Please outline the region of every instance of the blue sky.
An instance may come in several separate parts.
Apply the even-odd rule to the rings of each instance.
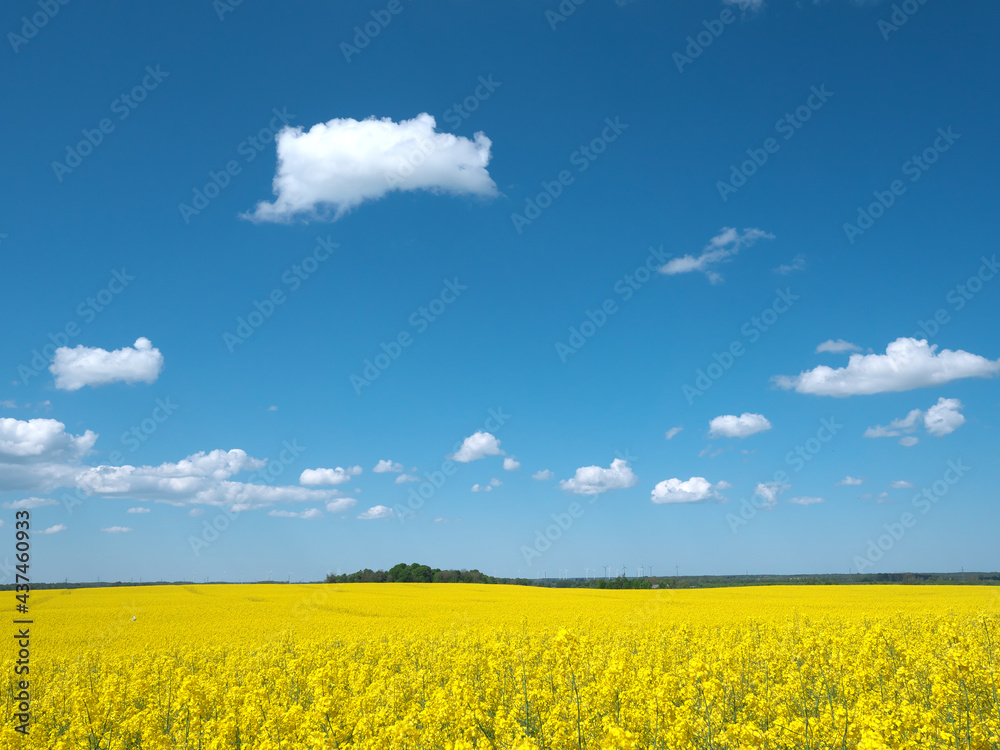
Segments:
[[[35,580],[319,578],[327,572],[415,561],[509,575],[592,574],[604,565],[693,574],[995,569],[996,447],[999,291],[995,233],[997,9],[980,4],[805,2],[667,4],[589,0],[563,16],[557,3],[530,0],[494,6],[399,3],[118,7],[13,3],[2,9],[7,197],[1,219],[0,516],[11,554],[16,511],[30,507]]]

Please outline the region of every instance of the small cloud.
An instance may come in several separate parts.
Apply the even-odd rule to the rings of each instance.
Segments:
[[[716,284],[722,281],[722,276],[710,267],[728,260],[737,254],[742,246],[750,246],[757,240],[762,238],[773,239],[773,235],[758,229],[750,228],[744,230],[742,234],[733,228],[727,227],[710,240],[699,256],[688,255],[672,259],[659,268],[659,272],[668,275],[674,275],[691,272],[704,272],[711,284]]]
[[[383,505],[377,505],[370,508],[357,516],[358,519],[367,520],[385,519],[395,516],[393,509]]]
[[[810,505],[825,502],[825,499],[821,497],[800,496],[788,499],[790,503],[801,505]]]
[[[489,483],[485,485],[475,484],[470,490],[474,492],[490,492],[496,487],[502,486],[502,482],[496,478],[492,478]]]
[[[782,275],[786,275],[795,271],[804,270],[806,266],[805,259],[802,254],[797,254],[789,264],[780,265],[773,270],[774,272]]]
[[[327,468],[307,469],[302,472],[300,476],[300,484],[304,486],[325,486],[338,485],[349,481],[354,476],[360,475],[363,472],[361,466],[355,466],[346,468],[338,467],[331,469]]]
[[[842,353],[856,351],[861,351],[861,347],[854,344],[843,339],[833,340],[832,339],[823,342],[816,347],[815,353]]]
[[[419,477],[410,474],[404,473],[399,475],[395,478],[394,482],[398,484],[409,482],[415,482],[420,481]]]
[[[59,505],[57,500],[50,498],[30,497],[15,501],[4,502],[2,507],[6,509],[19,510],[28,510],[46,506]]]
[[[203,508],[196,508],[189,509],[188,515],[194,517],[202,516],[205,512]]]
[[[713,485],[703,477],[692,477],[687,480],[682,480],[675,478],[664,480],[656,484],[651,493],[651,499],[654,504],[700,503],[709,500],[725,501],[726,499],[717,490],[726,489],[731,487],[730,483],[724,481]]]
[[[552,471],[547,469],[543,469],[536,472],[532,475],[532,479],[541,481],[545,481],[552,480],[555,476]]]
[[[126,512],[132,514],[146,514],[151,512],[150,508],[146,507],[138,506],[140,507],[133,507],[129,508]]]
[[[666,431],[665,436],[666,441],[672,439],[683,430],[683,426],[675,426]]]
[[[755,495],[761,497],[763,501],[760,506],[762,509],[769,510],[773,509],[777,504],[777,497],[791,487],[790,485],[777,482],[758,483],[755,489]]]
[[[278,410],[278,407],[275,405],[270,405],[267,410],[273,412]]]
[[[299,512],[277,510],[273,510],[268,513],[268,516],[288,518],[294,518],[306,520],[314,520],[322,517],[322,512],[317,508],[312,508],[307,510]]]
[[[103,528],[99,531],[112,534],[127,533],[133,531],[133,529],[129,527],[117,526],[112,526],[107,528]]]
[[[0,400],[0,408],[13,409],[17,408],[16,403],[12,400]]]
[[[481,459],[490,455],[504,455],[504,451],[500,449],[500,441],[489,432],[478,431],[472,435],[464,439],[458,451],[447,457],[455,461],[465,463]]]
[[[835,486],[850,486],[861,485],[865,479],[861,477],[853,477],[849,475],[843,479],[836,483]]]
[[[914,408],[904,417],[896,419],[885,426],[868,427],[864,434],[866,438],[898,437],[904,434],[915,432],[921,424],[927,432],[938,437],[947,435],[959,428],[966,420],[961,412],[962,404],[958,399],[947,399],[942,397],[925,412]],[[909,447],[918,443],[919,439],[911,435],[898,440],[901,445]]]
[[[164,358],[160,351],[153,347],[149,339],[141,337],[135,341],[133,349],[128,347],[112,351],[96,348],[85,347],[81,345],[74,348],[62,347],[56,349],[54,359],[48,370],[55,376],[55,387],[60,390],[75,391],[87,386],[95,387],[117,382],[132,384],[140,382],[150,384],[156,381],[163,367]]]
[[[905,489],[914,488],[915,485],[908,481],[904,480],[897,480],[892,482],[887,485],[891,488],[898,489]]]
[[[404,471],[404,467],[402,463],[392,461],[385,459],[381,459],[372,470],[375,473],[399,473]]]
[[[66,530],[67,526],[64,524],[58,524],[48,527],[38,533],[45,534],[53,534],[61,532]]]
[[[600,494],[612,489],[621,489],[631,487],[637,483],[638,479],[624,459],[615,458],[608,469],[597,466],[591,466],[581,467],[577,469],[573,478],[560,481],[560,487],[564,490],[578,494]]]
[[[744,438],[759,432],[771,429],[772,425],[763,415],[745,412],[738,417],[734,415],[723,415],[715,418],[710,421],[709,437]]]
[[[503,469],[509,471],[514,471],[520,468],[521,464],[513,456],[509,456],[504,458],[503,465]]]

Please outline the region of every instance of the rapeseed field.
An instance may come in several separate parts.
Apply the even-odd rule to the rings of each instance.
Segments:
[[[1000,705],[997,661],[1000,638],[1000,597],[994,588],[861,586],[779,587],[671,591],[552,589],[470,584],[274,584],[141,587],[38,591],[33,593],[32,724],[28,738],[14,732],[12,683],[0,684],[0,748],[126,749],[461,748],[645,748],[723,750],[771,749],[1000,748]],[[0,655],[4,674],[13,675],[14,649]]]

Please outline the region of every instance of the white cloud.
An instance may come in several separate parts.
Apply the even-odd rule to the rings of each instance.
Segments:
[[[270,411],[277,411],[278,409],[279,408],[275,405],[270,405],[267,410]]]
[[[717,490],[732,487],[728,483],[723,482],[713,485],[702,477],[692,477],[684,482],[678,478],[667,479],[656,484],[651,493],[652,502],[658,504],[695,503],[710,500],[726,501],[725,499]]]
[[[392,509],[383,505],[377,505],[370,508],[357,516],[357,518],[364,520],[372,520],[389,518],[394,516],[394,513]]]
[[[118,534],[119,533],[128,533],[134,530],[130,527],[116,526],[112,526],[110,527],[101,529],[101,532],[108,533]]]
[[[4,502],[2,508],[14,510],[33,509],[40,507],[60,504],[57,500],[49,498],[30,497],[15,501]]]
[[[61,532],[66,530],[67,526],[64,524],[57,524],[46,528],[38,533],[45,534],[53,534]]]
[[[88,430],[81,436],[75,436],[65,432],[65,425],[57,420],[40,418],[25,421],[12,418],[0,418],[0,462],[9,463],[33,463],[63,461],[76,461],[89,453],[97,439],[97,434]]]
[[[710,429],[709,436],[714,437],[744,438],[756,433],[771,429],[772,425],[763,415],[745,412],[738,417],[734,415],[722,415],[711,420],[709,425]]]
[[[924,415],[924,426],[927,432],[939,437],[949,434],[957,429],[965,422],[965,417],[959,412],[963,408],[959,399],[946,399],[941,397],[938,402],[927,410]]]
[[[86,467],[76,475],[76,486],[98,497],[158,501],[180,506],[189,505],[225,506],[236,512],[281,503],[302,502],[328,502],[327,509],[333,511],[330,506],[343,510],[353,506],[356,501],[352,498],[341,498],[336,490],[319,490],[296,486],[278,486],[230,481],[229,477],[246,470],[255,471],[247,479],[259,478],[255,472],[265,468],[266,461],[249,457],[243,450],[236,449],[228,451],[217,450],[194,454],[177,463],[165,463],[158,466],[108,466]]]
[[[333,486],[348,482],[354,476],[359,476],[362,472],[362,468],[358,466],[343,468],[339,466],[333,469],[327,468],[307,469],[302,472],[299,480],[301,485],[306,486]]]
[[[865,479],[861,477],[853,477],[849,475],[842,480],[836,483],[835,486],[850,486],[861,485]]]
[[[144,514],[149,513],[152,511],[147,507],[138,506],[140,507],[133,507],[129,508],[126,512],[132,514]]]
[[[834,340],[830,339],[823,342],[817,346],[815,352],[820,353],[826,352],[829,353],[841,353],[853,351],[861,351],[860,347],[843,339]]]
[[[12,400],[0,400],[0,408],[13,409],[17,408],[16,402]]]
[[[821,503],[825,501],[825,499],[821,497],[800,496],[788,499],[790,503],[801,505],[809,505]]]
[[[937,352],[937,345],[929,345],[927,341],[904,337],[888,344],[885,354],[852,354],[846,367],[835,369],[825,366],[820,366],[795,376],[775,376],[772,380],[780,387],[802,393],[840,397],[902,391],[931,386],[938,386],[958,379],[972,377],[991,377],[1000,372],[1000,360],[994,361],[962,350]]]
[[[552,479],[556,476],[554,474],[551,470],[545,469],[536,472],[532,475],[532,479],[543,481],[547,481]]]
[[[372,470],[375,473],[399,473],[404,471],[404,464],[385,459],[381,459]]]
[[[204,508],[195,508],[189,509],[188,515],[192,517],[197,517],[204,514]]]
[[[885,426],[878,426],[866,428],[863,438],[897,437],[904,433],[914,432],[924,412],[919,409],[913,409],[908,413],[906,417],[896,419]]]
[[[485,485],[476,484],[470,489],[474,492],[490,492],[496,487],[502,486],[502,481],[496,478],[492,478],[489,483]]]
[[[503,469],[509,471],[514,471],[520,468],[521,464],[513,457],[508,456],[504,458],[503,465]]]
[[[755,489],[755,495],[760,497],[764,500],[760,505],[761,509],[769,510],[773,509],[777,504],[777,497],[786,490],[790,488],[790,485],[777,482],[769,482],[767,483],[758,483]]]
[[[789,264],[783,264],[773,269],[773,271],[782,275],[786,275],[794,271],[804,270],[806,266],[805,259],[802,254],[797,254]]]
[[[48,370],[55,376],[55,387],[60,390],[75,391],[85,386],[99,386],[117,382],[132,384],[139,382],[150,384],[156,381],[162,369],[164,358],[160,351],[153,347],[149,339],[141,337],[135,341],[134,348],[127,347],[112,351],[80,345],[74,348],[62,347],[56,349],[54,359]]]
[[[889,488],[900,489],[907,489],[915,487],[911,482],[904,480],[896,480],[888,484]]]
[[[749,11],[756,12],[760,10],[764,7],[764,0],[723,0],[725,5],[736,5],[744,12]]]
[[[458,451],[448,457],[455,461],[466,463],[484,458],[489,455],[503,455],[504,451],[500,449],[500,441],[489,432],[478,431],[472,435],[464,439]]]
[[[909,434],[916,431],[921,424],[927,432],[938,437],[947,435],[959,428],[966,420],[961,412],[962,404],[958,399],[948,399],[941,397],[936,403],[925,411],[918,409],[911,410],[905,417],[896,419],[885,426],[868,427],[863,436],[867,438],[896,437],[906,434],[898,442],[905,447],[911,447],[919,442],[918,438]]]
[[[675,426],[666,431],[665,436],[666,440],[670,440],[678,434],[683,430],[683,426]]]
[[[399,475],[394,479],[395,483],[399,484],[407,482],[413,482],[420,481],[419,477],[404,473]]]
[[[96,433],[88,430],[82,435],[67,434],[64,423],[51,419],[18,420],[13,418],[0,418],[0,491],[23,491],[48,492],[63,486],[70,486],[79,468],[79,461],[90,452],[98,437]]]
[[[639,481],[624,459],[615,458],[608,469],[597,466],[589,466],[578,468],[573,478],[560,481],[560,488],[578,494],[599,494],[612,489],[621,489],[634,486]]]
[[[269,511],[268,515],[274,517],[297,518],[297,519],[310,520],[321,518],[323,514],[317,507],[299,512],[276,510]]]
[[[773,235],[758,229],[750,228],[744,230],[742,234],[733,228],[725,227],[721,232],[710,240],[699,256],[687,255],[672,259],[658,269],[662,274],[671,275],[699,271],[705,273],[711,283],[719,283],[722,279],[720,274],[708,267],[727,261],[738,253],[742,246],[751,246],[758,238],[774,239]]]
[[[313,217],[332,213],[335,220],[365,201],[380,199],[390,192],[425,190],[434,193],[467,194],[488,197],[497,196],[497,187],[487,171],[492,141],[480,131],[471,139],[437,131],[435,117],[423,112],[413,119],[395,122],[388,118],[359,120],[344,118],[317,124],[309,129],[286,127],[276,136],[278,166],[272,185],[276,198],[273,203],[261,201],[247,217],[261,221],[287,221],[298,215]]]

